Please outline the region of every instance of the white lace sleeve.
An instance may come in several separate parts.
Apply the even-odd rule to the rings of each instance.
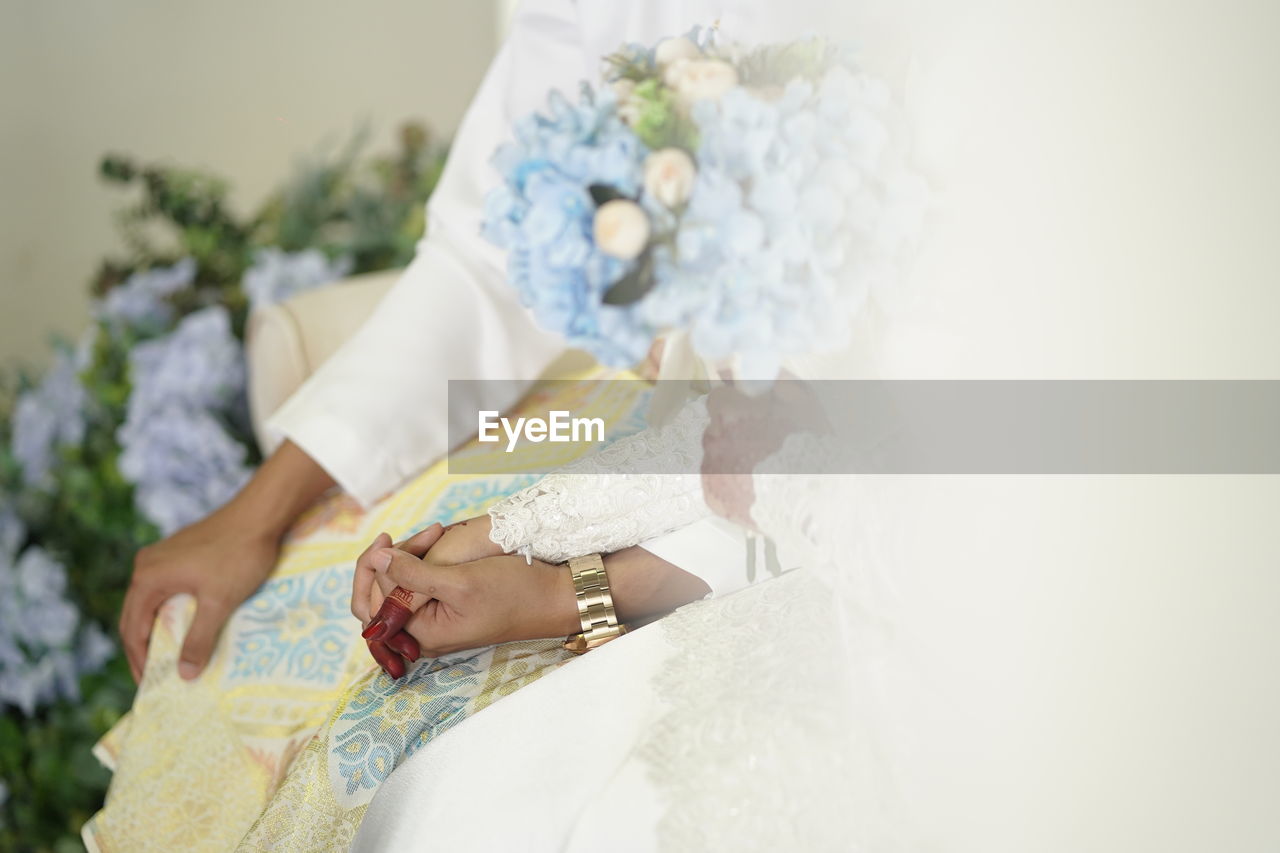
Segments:
[[[712,514],[702,496],[699,468],[702,454],[701,441],[708,419],[704,399],[688,404],[669,424],[631,435],[544,477],[541,481],[501,501],[489,510],[492,526],[490,538],[505,550],[549,562],[561,562],[571,557],[594,552],[609,553],[675,530]]]

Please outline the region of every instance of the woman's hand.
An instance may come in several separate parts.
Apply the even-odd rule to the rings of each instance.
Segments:
[[[420,648],[411,635],[402,630],[412,610],[423,603],[421,598],[403,601],[408,608],[393,615],[401,617],[387,630],[378,630],[371,623],[382,605],[384,597],[374,583],[374,569],[370,561],[372,554],[381,549],[394,548],[433,564],[451,565],[502,554],[501,549],[488,538],[492,520],[487,515],[455,523],[446,528],[434,524],[409,539],[394,545],[386,533],[380,534],[358,559],[353,584],[351,611],[365,628],[364,634],[371,656],[389,674],[397,678],[405,673],[405,660],[416,661],[420,655]]]
[[[438,524],[434,524],[401,543],[393,544],[389,534],[381,533],[357,559],[351,603],[351,612],[364,626],[368,625],[377,607],[370,608],[370,592],[374,584],[374,569],[369,559],[378,549],[397,548],[436,565],[453,565],[502,554],[501,549],[488,538],[492,520],[486,515],[455,523],[443,528]]]
[[[415,612],[404,627],[426,657],[435,657],[456,651],[521,640],[564,636],[580,630],[575,594],[570,576],[566,568],[536,561],[529,565],[521,556],[491,556],[460,565],[442,566],[399,549],[383,548],[369,558],[378,575],[370,604],[376,613],[384,598],[399,587],[427,597],[427,603]]]
[[[455,565],[504,554],[503,550],[489,538],[492,527],[492,519],[487,514],[454,523],[443,527],[443,534],[425,556],[427,562],[437,565]]]
[[[424,654],[432,658],[446,653],[500,643],[572,635],[581,629],[570,570],[538,561],[528,564],[522,557],[502,555],[455,566],[438,566],[397,549],[378,549],[368,557],[376,572],[376,583],[371,592],[371,612],[378,613],[385,597],[409,591],[416,601],[409,606],[416,609],[403,626]],[[633,624],[658,617],[681,605],[705,596],[710,590],[703,580],[637,546],[607,555],[604,559],[619,620]],[[403,662],[399,662],[398,671],[387,669],[394,678],[403,673]]]

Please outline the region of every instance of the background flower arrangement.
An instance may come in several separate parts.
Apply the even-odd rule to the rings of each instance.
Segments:
[[[342,149],[312,158],[253,216],[241,219],[228,210],[225,182],[199,172],[108,157],[100,165],[103,178],[135,190],[135,201],[119,215],[127,254],[105,262],[93,282],[94,322],[76,344],[60,344],[49,368],[39,379],[9,368],[0,380],[0,849],[80,850],[79,826],[100,804],[109,776],[89,752],[94,742],[129,708],[133,684],[112,633],[137,548],[205,515],[236,491],[260,460],[248,425],[242,336],[249,310],[352,274],[405,265],[424,229],[424,204],[440,176],[446,151],[422,126],[404,126],[394,155],[367,158],[363,132]]]

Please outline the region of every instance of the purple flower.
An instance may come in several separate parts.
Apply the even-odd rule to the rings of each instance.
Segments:
[[[312,249],[291,253],[274,247],[259,250],[255,255],[254,263],[244,274],[242,286],[254,310],[284,301],[296,294],[332,283],[348,275],[353,267],[352,259],[345,257],[330,261],[322,251]]]
[[[226,408],[243,395],[246,377],[242,346],[232,332],[230,313],[224,306],[215,305],[193,313],[184,318],[171,334],[136,345],[129,355],[133,388],[128,404],[128,422],[135,422],[146,417],[150,410],[167,407],[177,402],[196,408]]]
[[[12,560],[15,556],[26,535],[26,528],[11,507],[5,501],[0,503],[0,561]]]
[[[61,698],[74,699],[78,697],[78,676],[102,668],[115,648],[100,627],[92,624],[82,625],[80,613],[66,597],[66,573],[64,567],[38,546],[30,547],[15,559],[11,549],[21,526],[8,510],[0,509],[0,532],[7,530],[0,545],[0,706],[13,705],[29,716],[40,706]]]
[[[172,322],[174,309],[168,298],[192,286],[197,272],[197,264],[193,258],[185,258],[170,267],[156,267],[136,272],[123,283],[111,289],[97,307],[97,316],[115,325],[123,325],[162,328]]]
[[[122,449],[119,465],[123,477],[135,486],[135,506],[166,535],[209,514],[236,493],[250,477],[246,447],[230,435],[226,426],[243,415],[245,372],[242,347],[232,333],[229,313],[223,306],[213,306],[189,315],[167,336],[138,345],[130,355],[133,389],[128,402],[126,420],[116,434]]]
[[[244,486],[253,471],[246,463],[247,448],[229,435],[223,423],[210,412],[177,402],[169,406],[149,410],[145,418],[126,423],[119,436],[123,450],[119,462],[121,474],[135,486],[135,506],[166,536],[204,517],[225,503]]]
[[[38,386],[20,395],[15,406],[12,423],[11,451],[22,467],[24,484],[33,488],[45,489],[51,486],[57,448],[62,445],[77,445],[83,440],[85,431],[85,406],[88,398],[80,381],[72,356],[60,352],[52,367]]]

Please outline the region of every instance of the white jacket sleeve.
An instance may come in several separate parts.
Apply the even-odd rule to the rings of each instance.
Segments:
[[[428,207],[428,229],[410,266],[361,329],[268,420],[267,429],[274,437],[290,439],[326,469],[342,487],[367,506],[448,451],[448,379],[534,380],[564,350],[562,340],[539,329],[505,281],[504,255],[479,235],[485,194],[501,179],[489,163],[494,150],[509,137],[513,120],[543,106],[551,88],[573,92],[587,74],[576,10],[571,0],[533,0],[524,5],[458,131],[446,169]],[[497,398],[454,402],[453,410],[501,409],[515,402],[522,383],[504,382],[474,390]]]

